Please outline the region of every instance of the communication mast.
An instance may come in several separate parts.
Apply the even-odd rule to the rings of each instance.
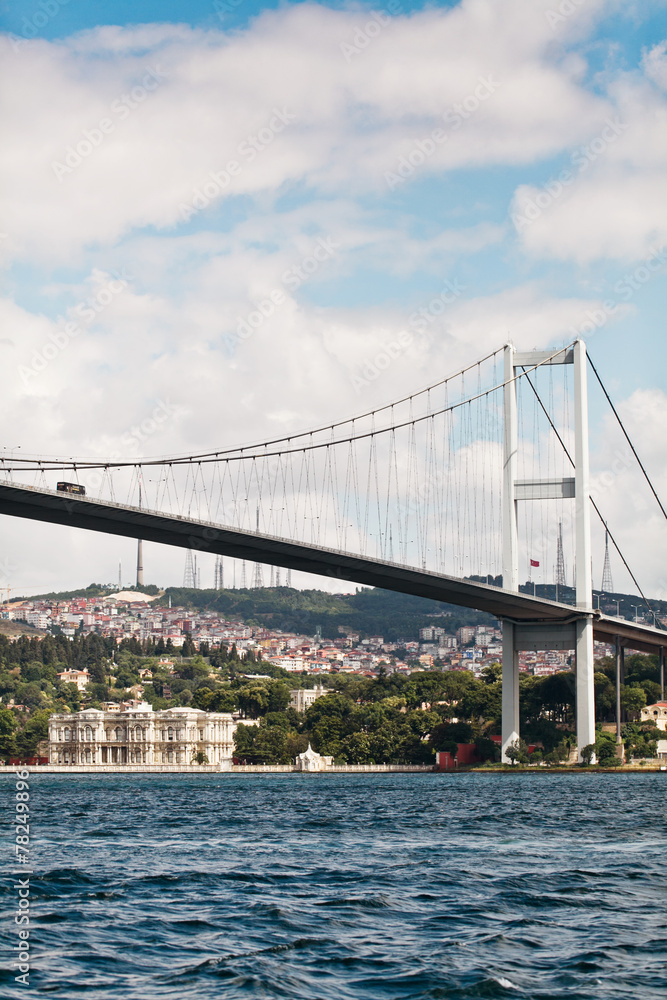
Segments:
[[[214,590],[224,590],[224,577],[223,560],[221,555],[217,555],[216,558],[214,578]]]
[[[603,569],[601,590],[605,593],[610,594],[614,592],[608,544],[609,540],[608,533],[609,532],[605,531],[605,552]]]
[[[186,554],[184,574],[183,587],[187,589],[196,589],[196,572],[192,550],[187,550]]]
[[[566,584],[564,553],[563,545],[562,520],[559,524],[559,529],[557,547],[556,578],[556,584],[557,588],[564,588]]]

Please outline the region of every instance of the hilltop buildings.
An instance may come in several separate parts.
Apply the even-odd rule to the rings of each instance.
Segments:
[[[501,630],[489,625],[464,626],[455,630],[447,614],[437,617],[442,625],[428,625],[421,629],[419,641],[389,642],[379,635],[362,638],[352,630],[333,638],[299,635],[225,619],[215,612],[187,610],[181,607],[170,608],[157,605],[146,595],[129,592],[124,594],[63,600],[22,601],[0,607],[0,617],[38,623],[41,629],[59,631],[69,637],[94,633],[117,641],[135,638],[141,642],[153,642],[157,656],[176,654],[188,639],[196,648],[235,648],[242,659],[251,651],[264,661],[294,673],[322,674],[336,672],[360,673],[372,677],[380,669],[405,673],[436,667],[455,670],[469,670],[478,676],[484,667],[502,659]],[[567,651],[520,652],[520,670],[539,676],[569,669],[572,654]],[[84,671],[68,672],[59,679],[74,682],[82,691],[87,683]],[[612,651],[597,644],[596,655],[604,655]]]

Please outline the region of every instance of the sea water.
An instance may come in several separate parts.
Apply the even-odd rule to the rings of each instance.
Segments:
[[[289,1000],[404,1000],[473,998],[642,1000],[667,996],[667,829],[665,823],[666,774],[419,774],[260,775],[252,774],[31,775],[31,967],[29,987],[15,981],[10,959],[16,942],[14,878],[5,879],[2,931],[5,952],[2,997],[46,996],[108,1000],[285,998]],[[14,775],[3,775],[8,803],[1,850],[7,873],[13,872]]]

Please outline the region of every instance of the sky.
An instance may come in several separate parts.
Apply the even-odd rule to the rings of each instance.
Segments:
[[[259,3],[248,0],[143,3],[30,0],[1,5],[4,143],[0,155],[0,250],[3,260],[0,343],[2,450],[44,455],[149,457],[232,445],[364,412],[449,373],[511,339],[520,349],[559,347],[582,335],[661,494],[667,495],[664,305],[667,281],[667,20],[664,0],[466,0],[436,4]],[[132,579],[133,542],[0,517],[0,584],[34,592],[115,580],[122,560],[124,583]],[[591,389],[592,468],[603,487],[604,508],[648,593],[667,599],[664,520],[649,496],[616,460],[620,443],[600,399]],[[164,586],[182,583],[184,552],[145,545],[146,580]],[[445,292],[448,306],[417,329],[409,317]],[[245,337],[249,317],[278,290],[282,301]],[[405,329],[411,334],[390,365],[374,365]],[[202,567],[202,585],[213,584],[213,560]]]

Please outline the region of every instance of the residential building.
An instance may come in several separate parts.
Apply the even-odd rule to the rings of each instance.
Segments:
[[[84,690],[90,680],[90,673],[86,670],[81,670],[67,669],[67,670],[60,672],[56,675],[59,680],[65,683],[74,683],[79,690]]]
[[[290,691],[290,707],[295,709],[300,712],[305,712],[318,698],[328,694],[327,690],[322,684],[310,689],[299,689]]]
[[[663,731],[667,730],[667,702],[661,701],[642,708],[640,717],[642,722],[650,721],[654,723],[657,728]]]

